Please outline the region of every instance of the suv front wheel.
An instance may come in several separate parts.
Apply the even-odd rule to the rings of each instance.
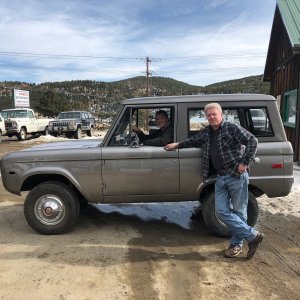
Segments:
[[[73,190],[64,183],[52,181],[48,181],[40,184],[33,188],[26,197],[24,205],[24,211],[25,217],[29,225],[35,230],[40,233],[48,235],[59,234],[65,233],[73,228],[78,218],[80,210],[79,200]]]
[[[202,215],[205,223],[210,229],[214,233],[219,236],[226,237],[231,237],[232,235],[229,229],[220,219],[216,213],[215,208],[215,193],[211,191],[204,199],[202,203]],[[259,210],[257,200],[250,191],[248,194],[248,204],[247,213],[248,217],[247,224],[253,227],[256,223],[258,218]]]
[[[23,126],[20,130],[20,131],[17,136],[18,138],[18,140],[22,141],[26,140],[27,134],[26,130]]]
[[[82,132],[80,127],[78,127],[74,134],[75,139],[81,139],[82,137]]]

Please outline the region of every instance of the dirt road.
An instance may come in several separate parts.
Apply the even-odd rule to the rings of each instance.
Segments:
[[[263,197],[259,199],[261,212],[257,228],[266,234],[266,238],[253,259],[249,261],[240,258],[232,260],[223,258],[222,252],[227,246],[228,240],[213,236],[207,229],[201,219],[190,219],[195,203],[131,205],[101,205],[89,206],[81,213],[78,224],[73,231],[67,234],[55,236],[44,236],[36,233],[27,225],[23,213],[24,195],[20,197],[8,194],[0,182],[0,299],[185,299],[300,299],[300,235],[300,211],[299,207],[300,189],[294,188],[289,197],[270,199]],[[0,156],[6,152],[31,146],[41,141],[22,143],[16,141],[3,141],[0,145]],[[244,255],[248,252],[245,245]]]

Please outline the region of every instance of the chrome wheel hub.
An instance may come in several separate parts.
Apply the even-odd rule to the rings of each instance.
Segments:
[[[59,223],[64,219],[65,215],[65,208],[64,204],[61,200],[60,198],[55,195],[43,195],[43,196],[39,198],[36,202],[34,209],[35,214],[37,218],[42,224],[49,225],[55,225]]]

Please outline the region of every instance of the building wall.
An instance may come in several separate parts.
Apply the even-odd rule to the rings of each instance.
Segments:
[[[280,105],[280,112],[282,116],[283,114],[284,107],[283,102],[285,93],[297,89],[298,91],[298,113],[299,111],[299,105],[300,101],[299,96],[300,93],[299,88],[300,88],[299,83],[300,61],[300,55],[293,55],[286,63],[279,66],[277,71],[272,75],[271,84],[271,94],[276,98],[281,98]],[[298,153],[295,153],[295,160],[298,161],[300,160],[300,146],[299,139],[297,135],[299,136],[299,127],[293,128],[285,126],[285,129],[288,140],[290,141],[294,149]]]

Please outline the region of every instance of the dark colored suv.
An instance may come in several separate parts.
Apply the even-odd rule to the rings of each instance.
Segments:
[[[80,140],[82,136],[82,132],[86,132],[88,136],[93,136],[93,131],[95,127],[95,119],[90,112],[84,111],[66,111],[62,112],[58,115],[58,118],[50,122],[49,123],[49,133],[54,136],[58,136],[64,133],[67,137],[71,138],[73,137]]]

